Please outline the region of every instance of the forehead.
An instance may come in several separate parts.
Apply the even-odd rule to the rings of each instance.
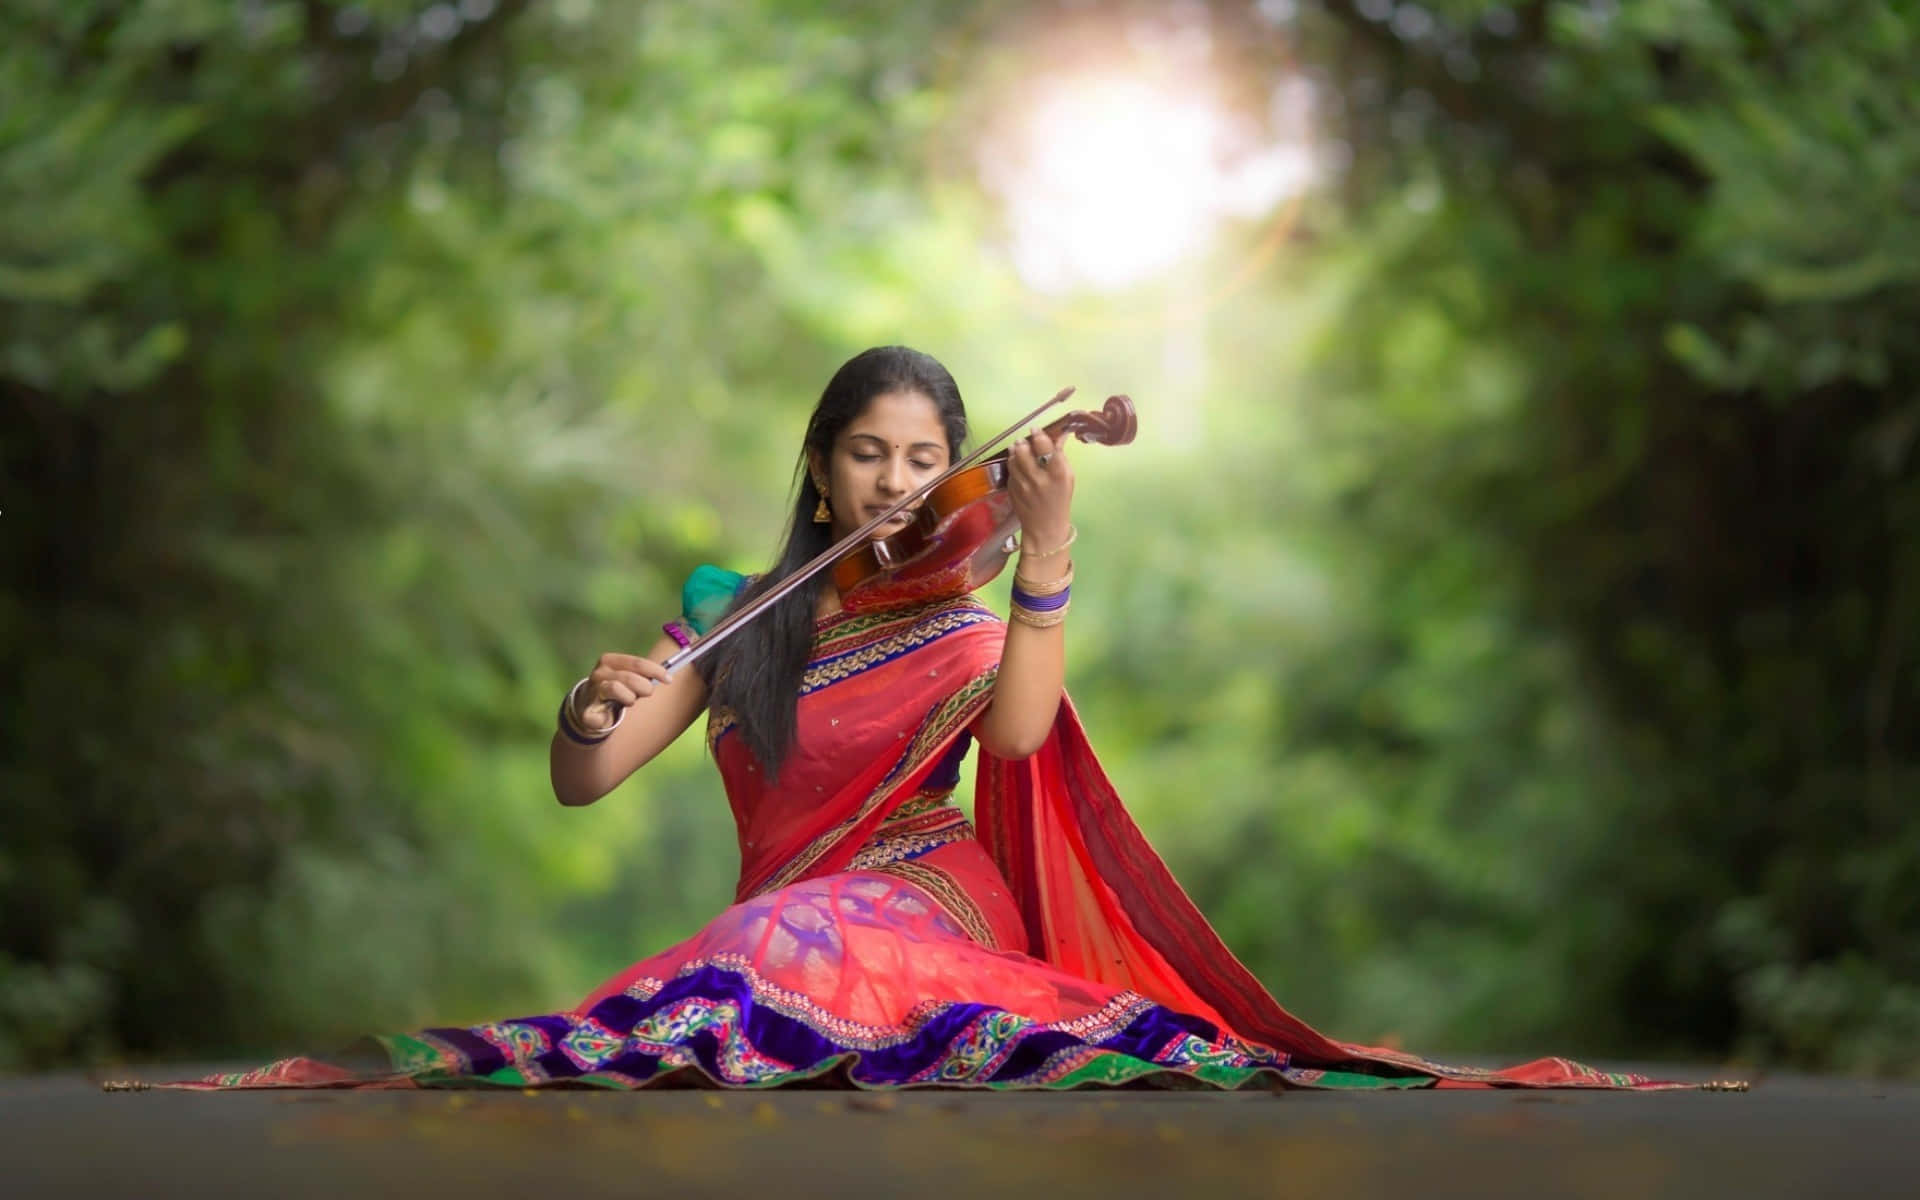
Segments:
[[[944,451],[947,446],[946,432],[937,407],[929,397],[918,391],[885,392],[873,398],[862,413],[847,425],[841,435],[841,440],[874,439],[897,445],[932,444]]]

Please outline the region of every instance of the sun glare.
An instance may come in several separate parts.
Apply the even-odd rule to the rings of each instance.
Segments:
[[[1181,91],[1141,79],[1094,76],[1054,80],[1019,118],[1010,137],[982,150],[983,179],[1006,206],[1012,259],[1024,282],[1038,290],[1057,293],[1085,287],[1111,291],[1152,278],[1201,251],[1224,219],[1259,217],[1307,182],[1310,159],[1304,147],[1259,142],[1246,123],[1230,118],[1202,87]]]

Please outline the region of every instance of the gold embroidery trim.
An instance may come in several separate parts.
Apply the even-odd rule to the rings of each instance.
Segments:
[[[974,941],[989,949],[999,949],[983,912],[973,899],[955,879],[944,871],[913,860],[904,860],[873,869],[876,873],[894,876],[917,887],[952,917]]]
[[[884,822],[873,838],[856,853],[848,865],[848,870],[871,870],[973,837],[974,831],[961,809],[952,808],[930,820],[913,821],[904,829],[891,820]]]
[[[994,663],[973,679],[948,696],[921,725],[907,753],[882,785],[884,789],[900,776],[909,763],[915,769],[933,752],[934,747],[947,740],[958,724],[962,726],[972,719],[973,710],[985,707],[981,702],[988,698],[997,680],[998,663]]]
[[[886,819],[886,825],[916,817],[951,806],[947,803],[953,792],[954,788],[945,788],[924,791],[905,801],[891,814]]]
[[[816,659],[843,652],[839,647],[854,644],[880,630],[908,626],[932,616],[970,613],[977,617],[997,620],[997,614],[971,595],[862,614],[840,614],[827,619],[827,624],[817,635]]]
[[[889,775],[859,809],[839,825],[814,840],[752,894],[759,895],[786,885],[802,877],[815,862],[846,836],[847,832],[876,808],[892,798],[901,777],[922,765],[932,750],[984,708],[998,675],[996,664],[948,697],[923,723],[907,754],[903,755]]]
[[[801,696],[839,681],[959,629],[986,621],[998,621],[998,616],[970,596],[957,606],[945,601],[946,606],[930,614],[922,610],[912,610],[904,617],[894,612],[853,618],[853,628],[834,632],[831,643],[846,643],[874,630],[897,626],[899,630],[857,650],[834,651],[821,647],[803,675]],[[710,755],[721,736],[734,727],[738,717],[729,709],[710,709],[705,735]]]
[[[810,664],[803,677],[802,695],[858,673],[879,662],[909,651],[959,628],[980,623],[983,615],[968,608],[956,611],[939,613],[913,623],[901,631],[856,650],[845,652],[815,666]]]

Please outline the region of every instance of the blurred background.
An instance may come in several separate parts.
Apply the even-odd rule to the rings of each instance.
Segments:
[[[1340,1036],[1450,1054],[1735,1060],[1862,1073],[1920,1073],[1920,474],[1920,7],[1905,0],[1356,0],[514,2],[5,0],[0,74],[0,1067],[324,1049],[353,1034],[556,1010],[727,904],[738,860],[719,783],[694,736],[590,810],[559,809],[545,777],[556,700],[603,650],[644,650],[697,562],[757,570],[776,548],[805,417],[834,367],[867,345],[904,342],[946,361],[986,434],[1064,386],[1136,399],[1143,434],[1128,448],[1076,448],[1079,579],[1068,683],[1121,794],[1225,938],[1290,1009]]]

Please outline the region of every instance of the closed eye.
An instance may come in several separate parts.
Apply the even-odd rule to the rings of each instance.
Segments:
[[[885,456],[876,454],[860,454],[856,453],[852,455],[854,461],[861,463],[874,463],[882,461]],[[922,471],[931,471],[939,469],[940,464],[936,462],[930,462],[915,460],[909,460],[911,466]]]

